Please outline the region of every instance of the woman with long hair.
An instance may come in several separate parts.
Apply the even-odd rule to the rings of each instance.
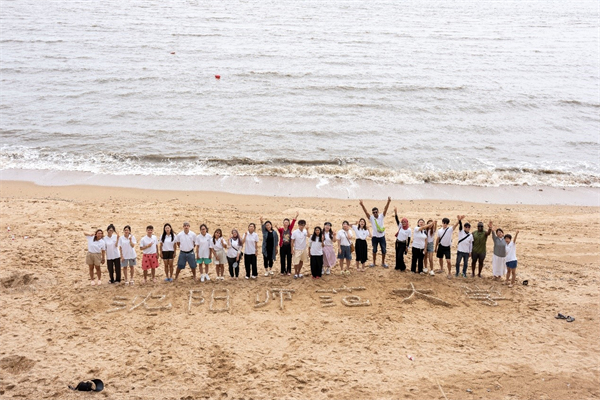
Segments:
[[[371,233],[367,226],[365,218],[360,218],[356,225],[353,225],[352,228],[356,235],[355,245],[356,263],[356,269],[361,272],[365,271],[365,264],[368,258],[368,253],[367,238],[371,236]]]
[[[260,218],[261,224],[261,228],[263,237],[262,250],[265,272],[265,276],[273,275],[272,268],[277,255],[278,250],[278,246],[279,240],[277,231],[273,229],[272,221],[267,221],[263,223],[263,217]]]
[[[424,273],[429,273],[429,275],[433,276],[435,275],[434,270],[433,260],[434,252],[434,247],[435,233],[437,230],[437,222],[430,219],[427,222],[427,226],[431,226],[426,230],[427,236],[427,240],[426,251],[424,257]]]
[[[217,276],[217,280],[224,280],[224,269],[227,262],[226,253],[227,245],[224,240],[222,236],[222,231],[220,228],[215,230],[213,237],[213,248],[212,250],[214,258],[215,265]]]
[[[317,279],[321,278],[322,274],[323,264],[323,236],[322,231],[320,227],[315,227],[309,243],[310,249],[310,262],[311,272],[313,279]]]
[[[165,223],[163,228],[163,232],[159,242],[159,255],[163,260],[166,278],[165,279],[166,282],[172,282],[174,269],[173,262],[175,254],[175,235],[170,224],[171,223]]]
[[[334,248],[334,244],[337,240],[335,234],[335,233],[332,229],[332,225],[329,221],[324,224],[323,235],[323,264],[325,268],[325,274],[328,275],[331,273],[331,268],[333,268],[337,262],[335,249]]]
[[[229,268],[230,277],[237,280],[239,276],[239,266],[240,258],[242,254],[242,249],[243,243],[236,229],[232,229],[230,237],[228,241],[227,256],[227,260]]]

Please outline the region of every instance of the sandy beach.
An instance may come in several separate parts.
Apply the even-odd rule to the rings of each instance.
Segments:
[[[115,399],[600,399],[600,240],[599,208],[586,206],[491,204],[436,200],[393,200],[387,217],[388,263],[394,263],[393,206],[415,226],[418,218],[440,219],[463,214],[470,223],[491,220],[509,234],[519,228],[517,285],[510,289],[491,279],[491,238],[482,278],[447,279],[445,275],[423,276],[376,267],[341,277],[337,272],[318,281],[262,276],[262,260],[259,256],[259,278],[255,281],[193,282],[187,269],[176,284],[163,283],[163,263],[156,272],[160,283],[130,286],[107,284],[108,273],[103,265],[103,286],[90,288],[85,256],[88,247],[82,233],[114,223],[119,231],[128,223],[139,241],[149,223],[159,231],[169,221],[178,232],[186,219],[197,233],[200,222],[228,233],[233,228],[244,229],[250,221],[258,223],[261,216],[278,223],[298,211],[311,227],[331,220],[336,231],[344,220],[355,221],[363,215],[356,200],[245,195],[211,192],[151,190],[92,186],[43,186],[17,181],[0,181],[1,196],[0,277],[0,398],[29,398],[82,399],[93,395],[70,391],[66,386],[90,378],[101,378],[107,386],[97,397]],[[387,194],[381,192],[380,199],[365,201],[367,207],[383,208]],[[558,312],[576,318],[572,323],[553,318]],[[499,299],[486,304],[472,293]],[[136,282],[142,281],[139,248]],[[369,304],[357,307],[345,305],[349,300]],[[410,287],[430,292],[411,296]],[[328,295],[334,302],[323,302]]]

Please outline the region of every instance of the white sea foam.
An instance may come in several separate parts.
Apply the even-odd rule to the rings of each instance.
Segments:
[[[427,183],[459,185],[486,186],[519,185],[566,187],[600,187],[600,176],[596,174],[575,174],[558,170],[526,168],[497,168],[487,164],[486,168],[474,170],[437,170],[431,167],[425,170],[393,169],[382,167],[374,167],[366,166],[359,162],[348,160],[338,160],[328,163],[294,161],[262,162],[241,159],[221,160],[205,160],[185,158],[179,160],[125,156],[121,154],[99,152],[94,154],[76,155],[65,153],[50,153],[21,147],[9,149],[4,146],[0,151],[0,169],[33,169],[59,171],[73,171],[112,175],[181,176],[250,176],[259,184],[261,176],[292,178],[318,178],[317,187],[327,185],[330,179],[346,179],[350,188],[356,180],[368,180],[373,182],[411,185]]]

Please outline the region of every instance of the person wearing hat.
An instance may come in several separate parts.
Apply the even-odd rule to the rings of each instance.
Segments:
[[[473,238],[472,261],[471,267],[472,271],[472,277],[476,276],[475,275],[475,267],[478,262],[478,277],[481,278],[481,274],[483,266],[484,261],[486,256],[486,251],[487,237],[491,234],[492,230],[490,225],[488,225],[488,230],[484,232],[484,223],[480,221],[477,225],[477,230],[472,233]]]

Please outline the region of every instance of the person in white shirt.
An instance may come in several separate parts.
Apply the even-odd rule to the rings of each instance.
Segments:
[[[174,280],[176,281],[181,270],[185,269],[186,264],[188,264],[192,271],[194,282],[196,279],[196,263],[194,251],[195,245],[196,234],[190,230],[190,226],[189,222],[184,222],[182,231],[176,235],[176,247],[179,247],[180,251],[177,264],[177,268]]]
[[[326,269],[325,269],[324,273],[328,275],[331,273],[331,268],[333,268],[337,261],[336,254],[335,250],[333,246],[336,241],[336,233],[332,229],[332,225],[329,221],[324,224],[323,237],[323,263]]]
[[[229,267],[229,271],[231,279],[237,280],[239,276],[239,267],[240,257],[242,253],[242,249],[243,243],[236,229],[232,229],[230,237],[228,241],[227,256],[227,260]]]
[[[350,229],[350,225],[348,221],[343,221],[342,229],[337,232],[336,238],[339,245],[338,254],[338,258],[340,261],[340,269],[343,276],[345,274],[350,275],[350,265],[352,258],[352,248],[354,235]]]
[[[506,263],[507,271],[506,280],[505,284],[508,284],[508,287],[512,287],[515,283],[516,275],[517,262],[516,249],[516,243],[519,230],[516,230],[514,240],[510,234],[503,235],[506,242]]]
[[[356,236],[355,245],[356,265],[356,269],[361,272],[365,271],[365,264],[368,258],[368,253],[367,238],[371,236],[371,233],[367,226],[366,220],[364,218],[360,218],[360,220],[354,225],[351,226]]]
[[[431,222],[427,225],[425,225],[425,221],[423,219],[419,219],[417,225],[414,230],[413,235],[412,251],[411,268],[411,272],[421,274],[426,273],[423,268],[424,260],[427,254],[427,244],[428,236],[427,231],[435,224]]]
[[[153,226],[149,225],[146,229],[147,234],[140,240],[140,248],[143,254],[142,263],[142,267],[144,279],[144,283],[147,283],[147,278],[148,270],[151,270],[151,281],[155,283],[155,271],[158,266],[158,241],[155,235],[153,235]]]
[[[397,212],[397,208],[395,206],[394,212],[395,219],[398,226],[398,231],[396,235],[395,247],[396,255],[396,261],[395,270],[398,270],[402,272],[406,271],[406,265],[404,260],[404,256],[408,253],[412,232],[407,218],[403,218],[400,222]]]
[[[451,227],[449,226],[450,220],[447,218],[443,218],[442,223],[442,227],[438,230],[436,239],[435,248],[436,255],[439,261],[440,270],[437,272],[444,272],[443,263],[443,259],[446,258],[447,267],[448,273],[448,278],[452,278],[451,269],[451,253],[452,235],[458,224],[461,219],[461,216],[457,216],[457,222]]]
[[[308,262],[307,242],[307,238],[308,234],[305,220],[299,220],[298,225],[299,229],[294,230],[291,237],[291,244],[293,251],[293,258],[292,262],[294,266],[294,279],[302,278],[301,270],[304,263]]]
[[[387,214],[388,209],[391,201],[391,197],[389,197],[384,209],[383,214],[379,214],[378,208],[374,207],[372,210],[372,215],[369,214],[361,199],[359,203],[368,219],[370,220],[372,229],[373,264],[368,265],[373,268],[376,264],[378,246],[381,245],[382,259],[382,268],[388,268],[388,266],[385,262],[386,252],[386,242],[385,233],[384,218]]]
[[[206,281],[210,281],[209,274],[209,266],[212,261],[210,257],[212,252],[213,247],[212,236],[208,232],[208,227],[204,224],[200,224],[200,234],[197,235],[195,240],[196,258],[196,264],[199,266],[201,275],[199,280],[202,282]]]
[[[119,240],[119,247],[121,262],[122,269],[125,285],[134,285],[134,267],[136,264],[136,260],[137,256],[135,250],[135,246],[137,243],[136,239],[131,233],[131,229],[129,225],[126,225],[123,230],[124,234]],[[131,279],[128,281],[127,270],[128,266],[130,270],[130,275]]]
[[[314,279],[320,279],[322,275],[323,267],[323,235],[322,231],[320,227],[315,227],[309,243],[310,251],[310,260],[311,274]]]
[[[103,239],[106,244],[106,261],[110,279],[109,283],[121,283],[121,270],[120,255],[118,247],[119,237],[113,224],[109,224],[107,228],[107,235]]]
[[[424,256],[424,273],[428,273],[433,276],[435,275],[433,258],[434,252],[434,243],[437,230],[437,222],[430,219],[427,222],[427,226],[431,226],[427,230],[427,239],[426,250]]]
[[[159,255],[163,262],[166,276],[165,281],[168,282],[173,282],[173,275],[174,269],[173,262],[174,258],[176,241],[174,233],[170,224],[169,223],[165,223],[163,228],[163,232],[159,242]]]
[[[250,223],[247,231],[242,238],[242,242],[244,245],[244,261],[246,273],[245,279],[256,279],[258,274],[257,269],[257,261],[256,248],[259,241],[259,236],[255,231],[256,227],[254,223]]]
[[[459,221],[459,229],[457,250],[456,267],[456,277],[460,276],[459,275],[461,262],[464,260],[464,265],[462,273],[462,277],[466,279],[467,266],[472,252],[473,242],[473,236],[470,232],[471,225],[468,222],[464,224],[464,228],[463,229],[462,218]]]
[[[90,284],[92,286],[96,285],[94,278],[94,269],[98,277],[97,284],[101,286],[101,265],[104,263],[106,254],[106,244],[103,238],[104,235],[102,229],[97,229],[94,234],[90,233],[84,233],[88,243],[88,252],[86,256],[86,263],[89,267]]]
[[[215,266],[217,275],[217,280],[224,280],[224,272],[225,264],[227,264],[227,260],[226,253],[227,245],[223,237],[221,229],[216,229],[213,236],[213,247],[212,251],[215,262]]]

